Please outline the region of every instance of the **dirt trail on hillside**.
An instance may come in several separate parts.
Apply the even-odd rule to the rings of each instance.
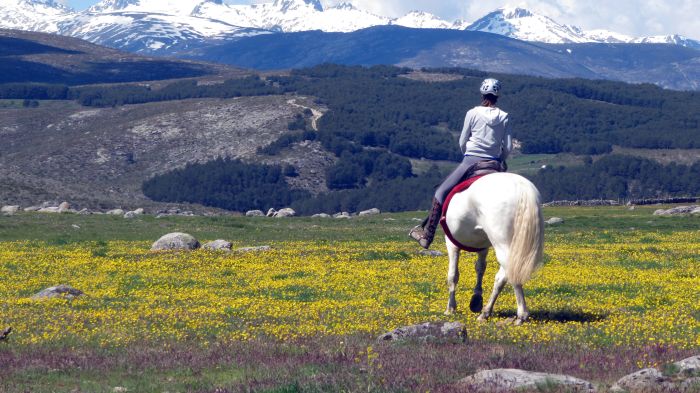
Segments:
[[[305,106],[297,103],[297,99],[291,99],[287,101],[288,104],[305,109],[309,109],[312,113],[312,119],[311,124],[312,128],[314,131],[318,131],[317,122],[324,114],[320,111],[314,108]]]

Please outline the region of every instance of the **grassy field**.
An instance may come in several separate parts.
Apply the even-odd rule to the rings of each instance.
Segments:
[[[546,208],[544,217],[561,216],[565,223],[546,228],[546,266],[524,287],[532,315],[529,323],[519,328],[505,322],[516,310],[512,291],[506,290],[495,307],[496,314],[488,323],[478,323],[468,310],[444,317],[446,257],[421,256],[405,234],[424,213],[389,214],[345,220],[300,218],[186,217],[124,219],[107,216],[24,214],[0,218],[0,328],[12,326],[14,331],[0,347],[0,392],[153,392],[223,392],[374,391],[378,392],[453,391],[456,381],[481,369],[505,367],[570,374],[607,386],[621,376],[646,366],[660,366],[700,352],[700,273],[700,217],[653,217],[654,207]],[[176,231],[188,232],[202,241],[227,238],[236,247],[271,245],[273,250],[254,253],[150,253],[150,244],[161,235]],[[389,344],[376,342],[377,335],[410,323],[456,320],[467,324],[467,342],[446,340]],[[56,284],[69,284],[88,295],[72,300],[31,301],[31,294]],[[464,255],[458,299],[465,308],[474,282],[471,255]],[[489,255],[485,291],[489,293],[497,263]],[[444,243],[437,241],[435,249],[445,251]]]
[[[507,162],[508,164],[509,172],[521,174],[533,175],[544,166],[580,166],[584,164],[581,158],[569,153],[562,153],[560,154],[517,154],[509,158]],[[435,165],[443,172],[447,173],[456,167],[456,163],[449,161],[438,161],[422,159],[411,159],[413,174],[422,175],[426,173]],[[638,149],[639,155],[644,157],[642,149]]]

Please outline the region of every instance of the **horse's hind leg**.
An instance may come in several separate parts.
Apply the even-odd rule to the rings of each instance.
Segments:
[[[507,282],[506,271],[501,266],[496,275],[493,290],[490,298],[485,308],[482,312],[477,319],[480,321],[486,321],[490,316],[493,310],[494,305],[500,293]]]
[[[457,247],[448,240],[446,243],[448,252],[449,260],[447,279],[447,283],[449,291],[449,296],[447,308],[444,314],[449,315],[455,312],[457,307],[457,303],[455,297],[455,293],[459,278],[459,269],[458,265],[460,253],[459,247]]]
[[[478,258],[475,263],[476,279],[476,284],[474,288],[472,297],[470,303],[470,310],[475,313],[481,312],[483,308],[483,290],[482,286],[483,278],[486,268],[486,258],[488,253],[488,249],[478,252]]]
[[[513,285],[517,303],[517,318],[515,321],[515,325],[520,325],[526,321],[529,315],[528,309],[527,308],[524,294],[522,285],[517,284]]]

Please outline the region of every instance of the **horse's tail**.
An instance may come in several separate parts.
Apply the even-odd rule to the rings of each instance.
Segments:
[[[512,284],[523,284],[529,280],[533,272],[540,266],[543,254],[544,234],[544,226],[540,203],[540,194],[533,184],[528,181],[518,184],[518,205],[514,216],[513,231],[509,252],[509,261],[507,271],[508,281]]]

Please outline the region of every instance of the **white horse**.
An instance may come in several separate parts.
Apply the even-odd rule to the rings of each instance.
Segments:
[[[457,244],[446,236],[449,264],[447,279],[449,290],[449,297],[446,314],[452,314],[456,309],[455,291],[459,278],[458,266],[460,251],[460,245],[480,250],[475,265],[477,279],[470,304],[471,312],[480,313],[478,320],[485,321],[491,314],[496,300],[506,283],[510,283],[514,287],[517,303],[517,316],[515,323],[520,326],[529,316],[522,287],[541,263],[543,254],[544,226],[541,208],[541,197],[535,186],[522,176],[510,173],[494,173],[478,179],[465,191],[455,194],[451,201],[445,219],[445,223]],[[495,277],[494,287],[490,298],[483,312],[482,281],[486,266],[486,259],[489,247],[493,247],[500,267]]]

